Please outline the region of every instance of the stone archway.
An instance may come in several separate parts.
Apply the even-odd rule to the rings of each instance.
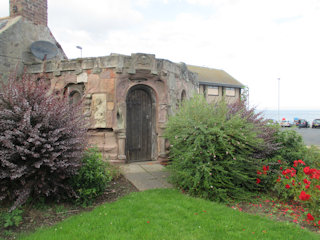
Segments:
[[[156,111],[155,107],[156,103],[154,91],[149,87],[145,85],[134,85],[128,92],[126,99],[126,156],[127,162],[145,161],[154,160],[154,155],[155,149],[157,145],[156,142],[155,132],[156,126]]]

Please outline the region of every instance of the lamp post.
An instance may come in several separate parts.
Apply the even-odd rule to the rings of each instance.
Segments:
[[[76,48],[80,49],[81,57],[82,59],[82,47],[80,46],[76,46]]]
[[[280,78],[278,78],[278,120],[280,123]]]

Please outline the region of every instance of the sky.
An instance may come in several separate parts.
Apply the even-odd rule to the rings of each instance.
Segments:
[[[104,56],[114,53],[129,55],[133,53],[146,53],[155,54],[157,58],[167,59],[171,61],[225,70],[229,74],[249,88],[249,104],[261,110],[283,109],[320,110],[320,0],[89,0],[48,0],[48,20],[51,31],[70,59],[80,57],[80,50],[75,47],[81,45],[83,57],[91,57]],[[9,0],[0,0],[0,17],[9,16]]]

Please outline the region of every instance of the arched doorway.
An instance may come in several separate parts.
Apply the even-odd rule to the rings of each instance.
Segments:
[[[145,161],[152,160],[155,144],[155,101],[155,97],[153,91],[150,87],[143,85],[136,85],[130,89],[127,95],[126,104],[126,157],[128,162]]]

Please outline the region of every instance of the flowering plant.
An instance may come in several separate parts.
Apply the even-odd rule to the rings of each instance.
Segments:
[[[307,215],[307,221],[314,221],[316,216],[320,222],[320,211],[319,207],[320,201],[320,169],[310,168],[310,166],[306,166],[305,162],[301,160],[295,160],[293,163],[293,167],[284,169],[282,166],[283,170],[276,181],[276,186],[278,189],[282,189],[282,197],[286,198],[286,200],[291,199],[301,202],[301,204],[308,208],[309,212]]]

